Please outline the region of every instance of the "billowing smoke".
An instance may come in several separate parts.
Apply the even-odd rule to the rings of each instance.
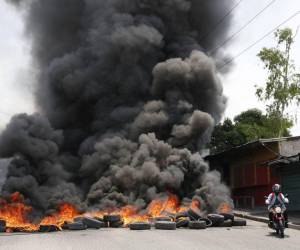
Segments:
[[[226,102],[215,64],[215,60],[222,60],[218,53],[214,59],[204,53],[223,39],[227,34],[230,18],[225,19],[220,30],[206,36],[210,30],[230,8],[231,0],[30,0],[10,0],[25,10],[26,33],[31,42],[34,62],[40,73],[36,91],[36,101],[40,114],[14,116],[0,138],[0,155],[11,159],[2,192],[6,196],[16,191],[23,193],[27,203],[44,212],[56,208],[61,202],[69,202],[83,209],[115,207],[132,204],[143,208],[153,199],[170,192],[177,194],[182,199],[196,197],[206,199],[207,206],[214,208],[222,201],[229,199],[229,190],[222,184],[218,172],[211,172],[198,151],[209,141],[214,124],[219,121],[225,109]]]

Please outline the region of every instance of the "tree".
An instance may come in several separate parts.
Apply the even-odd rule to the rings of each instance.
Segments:
[[[266,102],[267,108],[269,115],[280,122],[279,126],[278,137],[283,136],[285,123],[289,116],[286,109],[293,104],[300,105],[300,73],[296,71],[295,65],[291,59],[291,50],[295,37],[291,29],[287,28],[275,31],[275,37],[277,41],[277,48],[263,48],[258,55],[259,59],[264,63],[264,67],[268,72],[268,79],[263,87],[256,87],[256,94],[259,100]]]
[[[248,142],[264,138],[272,138],[277,137],[278,133],[282,128],[282,136],[290,136],[289,128],[291,128],[293,124],[291,121],[285,118],[281,122],[279,116],[268,115],[270,114],[264,115],[261,110],[255,109],[250,109],[236,116],[232,121],[228,118],[224,120],[224,122],[216,126],[212,136],[211,144],[209,145],[212,153],[217,153]]]

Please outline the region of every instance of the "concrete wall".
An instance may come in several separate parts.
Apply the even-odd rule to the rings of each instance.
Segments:
[[[300,153],[300,139],[294,139],[296,140],[292,140],[279,142],[279,151],[281,155],[286,156],[293,156],[299,153]]]

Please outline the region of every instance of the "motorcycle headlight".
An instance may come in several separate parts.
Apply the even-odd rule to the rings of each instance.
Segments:
[[[276,207],[275,210],[276,213],[281,213],[282,209],[280,207]]]

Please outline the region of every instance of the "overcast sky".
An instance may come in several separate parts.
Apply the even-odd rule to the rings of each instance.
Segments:
[[[29,46],[24,37],[23,26],[21,15],[12,7],[6,4],[4,0],[0,0],[0,99],[0,129],[3,128],[13,114],[23,112],[33,113],[35,109],[33,94],[34,89],[33,85],[34,71],[30,64],[30,59]],[[255,96],[254,84],[263,84],[266,77],[266,73],[263,69],[262,65],[256,56],[262,47],[268,47],[276,45],[272,34],[249,50],[234,61],[234,65],[229,73],[223,77],[223,82],[225,94],[228,98],[228,107],[225,116],[232,118],[242,111],[255,107],[263,109],[264,105],[258,102]],[[242,51],[296,12],[300,10],[300,1],[296,0],[277,0],[262,14],[241,32],[230,43],[226,51],[234,57]],[[273,0],[243,0],[239,6],[234,10],[234,20],[231,29],[231,35],[238,30],[261,10]],[[300,69],[300,29],[292,52],[292,56],[296,64]],[[295,30],[300,24],[300,13],[282,27],[288,26]],[[300,118],[298,123],[292,130],[293,135],[300,135]],[[295,115],[298,112],[294,106],[290,112]]]

